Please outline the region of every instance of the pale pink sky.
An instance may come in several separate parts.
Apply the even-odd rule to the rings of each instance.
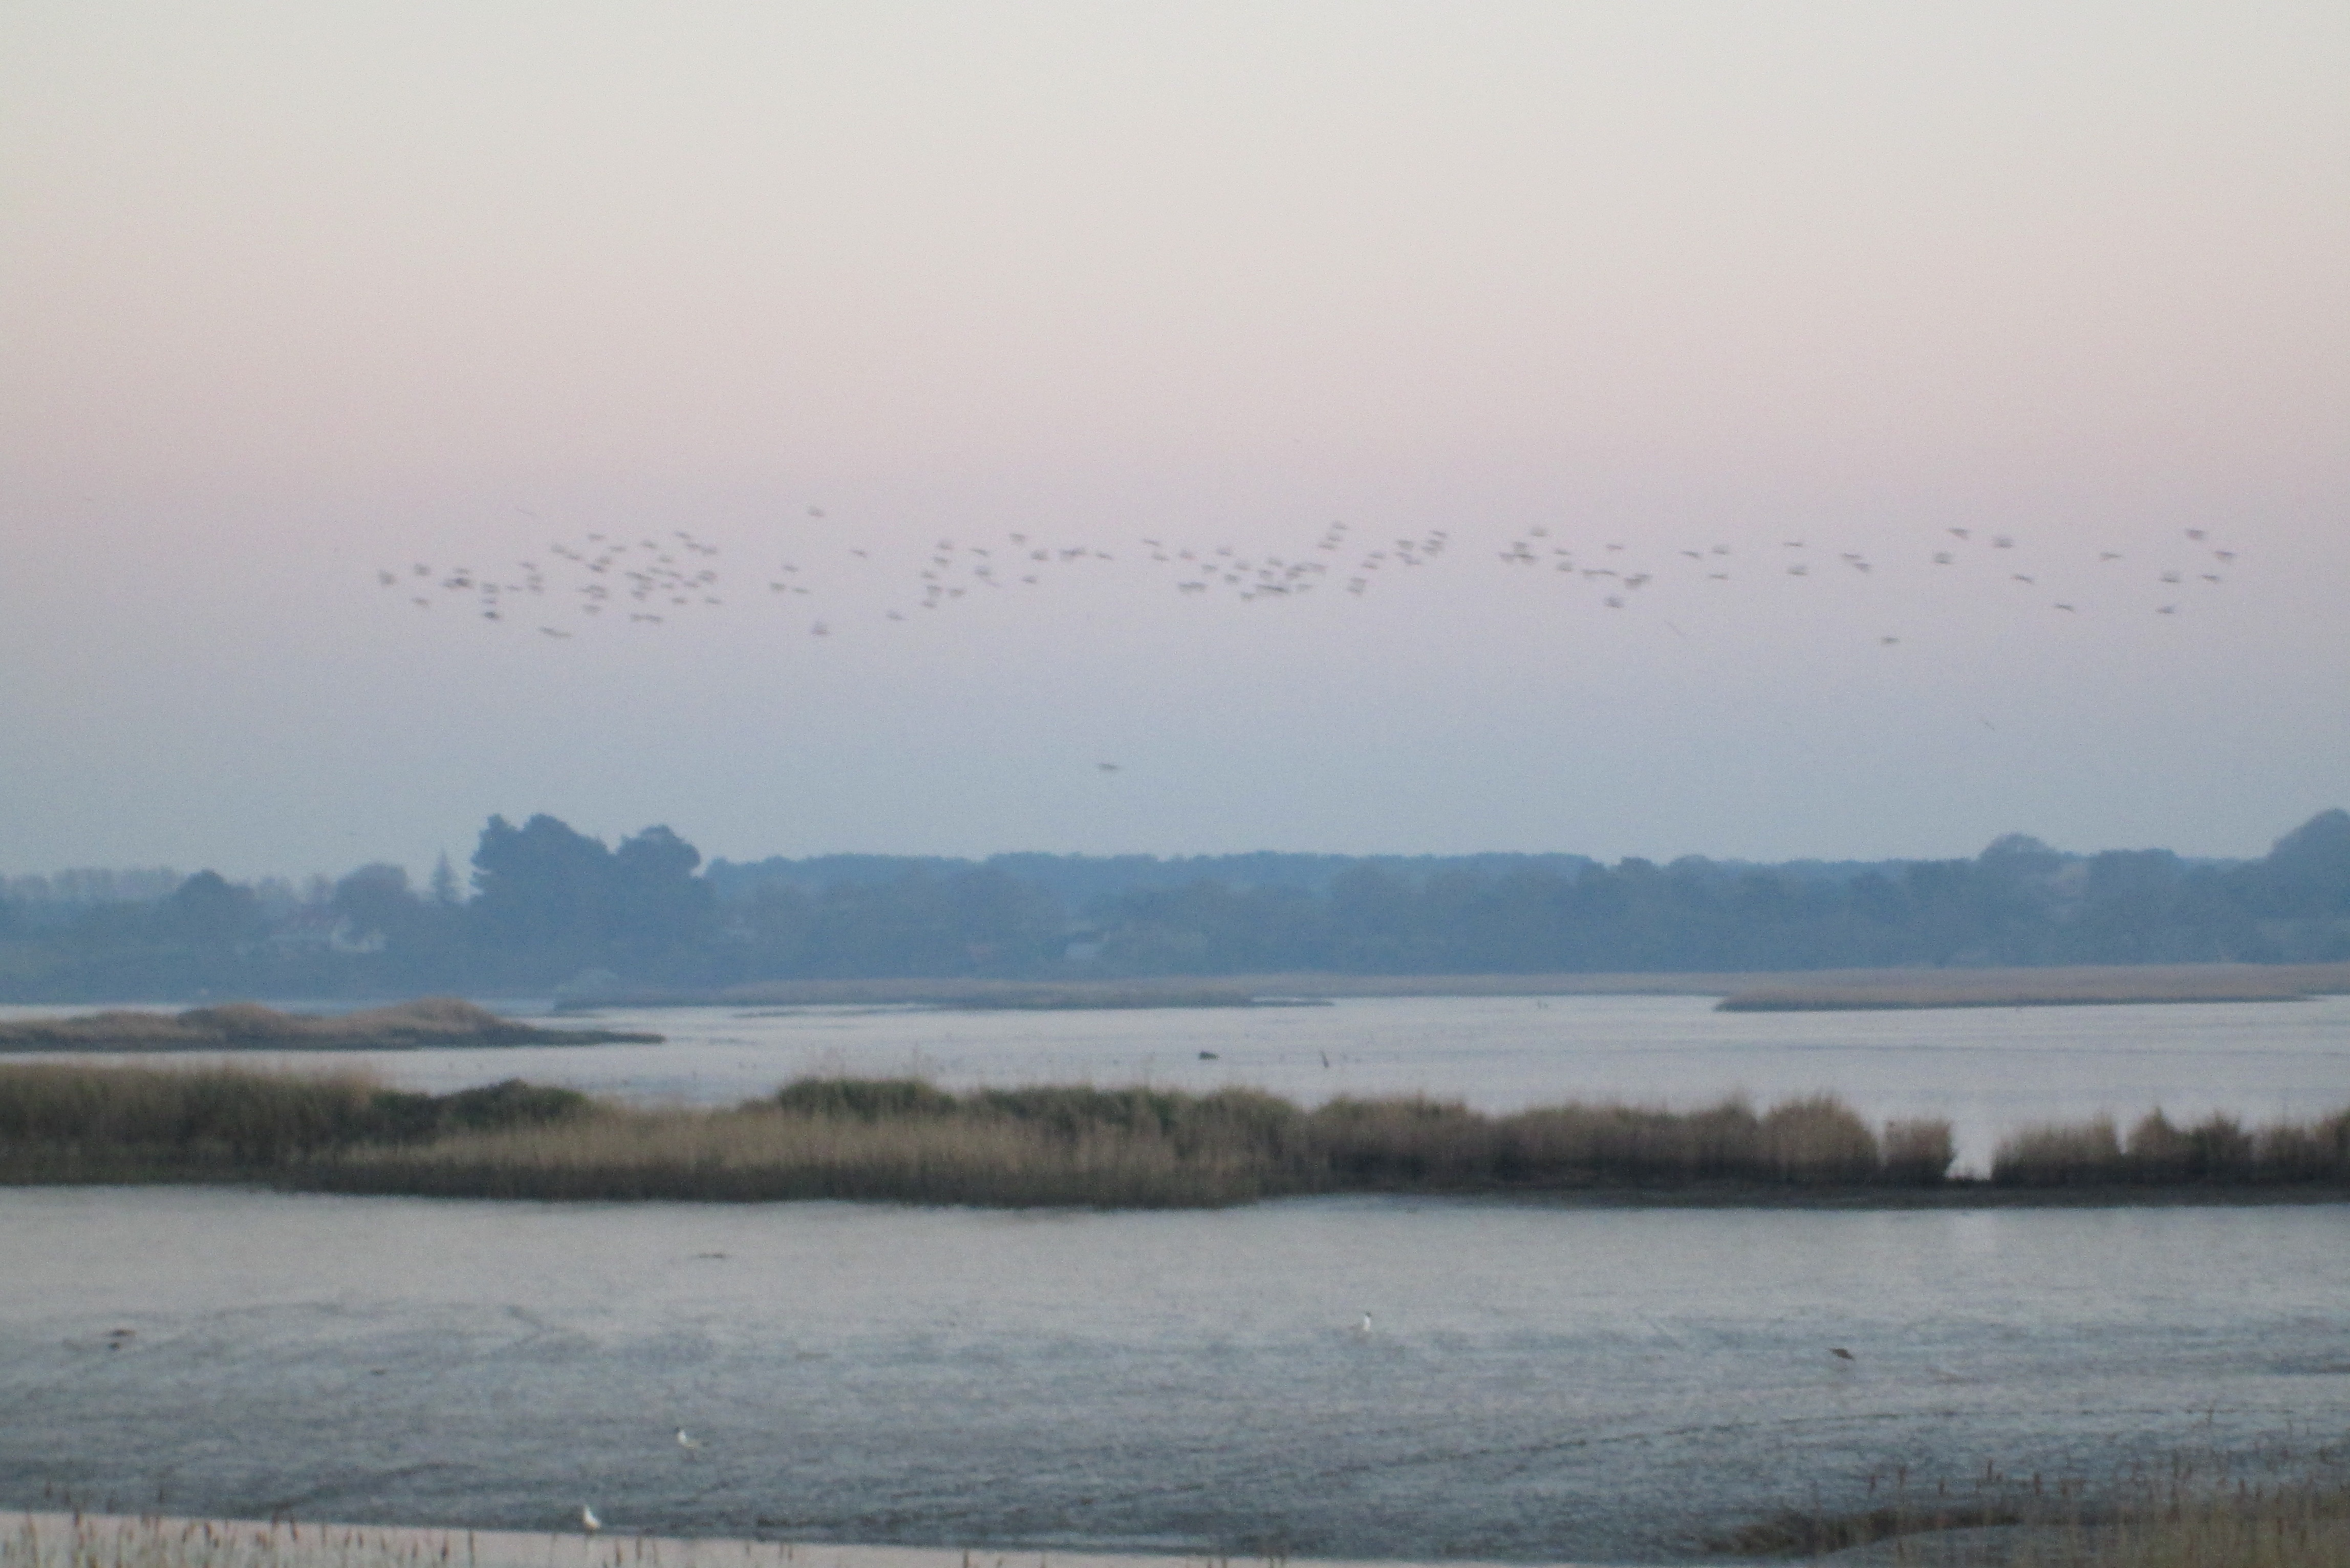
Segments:
[[[0,871],[153,863],[290,873],[466,852],[484,815],[547,810],[608,836],[666,821],[711,853],[1517,849],[1768,857],[1967,854],[2010,828],[2065,844],[2249,855],[2350,786],[2350,12],[2338,5],[11,5],[0,42]],[[445,593],[420,610],[377,569],[516,573],[556,544],[682,530],[720,547],[725,601],[650,625],[579,618],[576,570],[497,623]],[[1139,539],[1332,565],[1440,528],[1451,546],[1427,566],[1274,601],[1180,592]],[[942,539],[1003,551],[1013,532],[1118,556],[895,619]],[[1611,610],[1608,582],[1502,560],[1522,540],[1654,577]],[[1724,546],[1727,583],[1679,554]],[[787,560],[811,594],[768,589]]]

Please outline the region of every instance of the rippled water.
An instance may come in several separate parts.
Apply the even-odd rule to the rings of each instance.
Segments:
[[[2132,1460],[2279,1433],[2350,1431],[2350,1208],[1937,1212],[1586,1210],[1467,1201],[1311,1199],[1211,1213],[1037,1215],[847,1205],[558,1207],[176,1189],[0,1190],[0,1505],[37,1503],[47,1486],[93,1504],[391,1522],[559,1528],[588,1501],[619,1529],[911,1543],[1265,1548],[1323,1555],[1669,1561],[1693,1556],[1702,1534],[1786,1505],[1858,1506],[1871,1472],[2105,1474]],[[671,1436],[682,1425],[706,1446],[691,1457]]]
[[[1690,1106],[1742,1088],[1763,1100],[1827,1089],[1842,1094],[1870,1117],[1939,1116],[1957,1124],[1962,1164],[1984,1167],[2000,1135],[2032,1122],[2112,1114],[2131,1119],[2159,1105],[2177,1119],[2222,1110],[2256,1119],[2316,1114],[2350,1103],[2350,996],[2286,1003],[2116,1006],[1795,1014],[1719,1013],[1706,997],[1351,999],[1311,1008],[1061,1012],[960,1012],[894,1008],[690,1008],[605,1012],[595,1023],[669,1035],[666,1045],[358,1054],[394,1082],[439,1091],[516,1075],[636,1098],[727,1102],[765,1092],[800,1073],[923,1074],[952,1085],[1051,1081],[1149,1082],[1197,1088],[1247,1083],[1311,1104],[1338,1094],[1432,1093],[1497,1111],[1580,1096]],[[310,1054],[259,1059],[315,1067],[322,1058]]]
[[[1860,1506],[1872,1472],[2107,1474],[2136,1460],[2280,1433],[2350,1433],[2350,1208],[1857,1213],[1575,1210],[1497,1202],[1311,1199],[1215,1213],[1031,1215],[845,1205],[563,1207],[172,1189],[0,1189],[0,1504],[36,1504],[49,1487],[92,1504],[451,1525],[557,1528],[588,1501],[619,1529],[907,1543],[1261,1549],[1324,1555],[1686,1561],[1707,1533],[1787,1505]],[[1338,1093],[1434,1092],[1496,1110],[1579,1095],[1688,1105],[1742,1087],[1762,1099],[1832,1087],[1873,1116],[1947,1115],[1976,1163],[2015,1125],[2106,1112],[2309,1114],[2350,1101],[2350,1002],[1793,1015],[1716,1014],[1702,998],[1357,1000],[1315,1009],[1037,1014],[864,1009],[674,1010],[607,1017],[670,1034],[664,1046],[397,1053],[359,1058],[394,1081],[440,1090],[515,1075],[650,1100],[733,1101],[805,1072],[925,1073],[951,1085],[1056,1080],[1257,1085],[1310,1103]]]

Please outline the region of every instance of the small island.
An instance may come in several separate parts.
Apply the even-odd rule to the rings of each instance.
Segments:
[[[234,1051],[376,1051],[431,1048],[659,1044],[661,1034],[592,1029],[547,1029],[510,1020],[459,998],[433,997],[335,1015],[290,1014],[252,1002],[230,1002],[171,1013],[114,1010],[69,1018],[0,1023],[0,1052],[140,1053]]]

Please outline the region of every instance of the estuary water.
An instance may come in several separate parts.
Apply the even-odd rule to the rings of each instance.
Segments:
[[[1026,1214],[843,1204],[552,1206],[162,1189],[0,1190],[0,1502],[472,1527],[562,1529],[591,1502],[615,1532],[969,1546],[1661,1563],[1701,1558],[1708,1537],[1783,1507],[1850,1509],[1882,1501],[1904,1468],[1912,1496],[1983,1475],[2107,1478],[2170,1457],[2350,1433],[2350,1207],[1863,1212],[1570,1209],[1466,1200],[1315,1198],[1217,1212]]]
[[[1575,1209],[1498,1201],[1338,1197],[1204,1213],[1031,1214],[843,1204],[563,1206],[162,1189],[0,1189],[0,1503],[557,1530],[591,1502],[616,1532],[933,1545],[1639,1563],[1690,1562],[1721,1532],[1783,1508],[1850,1509],[1983,1475],[2109,1478],[2176,1454],[2350,1436],[2350,1206],[1886,1212]],[[2350,1001],[1845,1014],[1716,1014],[1703,998],[1358,1000],[1299,1009],[1047,1013],[828,1008],[608,1012],[596,1022],[667,1033],[664,1045],[259,1057],[295,1067],[360,1064],[396,1083],[439,1091],[515,1075],[650,1101],[733,1102],[805,1073],[922,1074],[951,1085],[1053,1081],[1257,1085],[1297,1099],[1424,1091],[1497,1110],[1575,1096],[1675,1105],[1836,1090],[1871,1116],[1948,1116],[1973,1165],[2016,1126],[2101,1114],[2307,1116],[2350,1102]]]
[[[515,1075],[641,1101],[728,1103],[764,1094],[800,1074],[920,1075],[953,1087],[1045,1082],[1150,1083],[1199,1090],[1241,1083],[1313,1105],[1338,1095],[1430,1094],[1497,1112],[1579,1096],[1688,1107],[1742,1091],[1763,1102],[1825,1090],[1840,1094],[1872,1119],[1932,1116],[1954,1122],[1962,1168],[1985,1168],[1999,1137],[2027,1124],[2111,1114],[2127,1122],[2158,1106],[2178,1120],[2224,1111],[2255,1120],[2318,1114],[2350,1104],[2350,996],[2301,1002],[1821,1013],[1721,1013],[1704,997],[1343,999],[1327,1006],[1093,1012],[961,1012],[908,1008],[687,1008],[613,1011],[554,1019],[667,1035],[664,1045],[237,1055],[239,1062],[317,1070],[323,1063],[365,1066],[397,1085],[441,1092]],[[500,1002],[501,1012],[541,1018],[545,1004]],[[57,1010],[1,1009],[3,1018]]]

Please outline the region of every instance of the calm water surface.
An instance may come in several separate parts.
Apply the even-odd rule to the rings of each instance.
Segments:
[[[1789,1505],[1859,1506],[1871,1473],[2101,1475],[2177,1450],[2350,1431],[2350,1208],[1860,1213],[1567,1210],[1453,1200],[1313,1199],[1210,1213],[1040,1215],[850,1205],[560,1207],[182,1189],[0,1190],[0,1505],[36,1504],[50,1487],[93,1504],[382,1521],[558,1529],[589,1501],[619,1529],[910,1543],[1284,1549],[1305,1555],[1687,1561],[1706,1532]],[[671,1437],[681,1424],[707,1444],[690,1458]]]
[[[1872,1117],[1932,1116],[1956,1123],[1962,1165],[1985,1166],[2000,1136],[2027,1123],[2111,1113],[2129,1120],[2158,1106],[2177,1119],[2223,1110],[2255,1119],[2316,1114],[2350,1103],[2350,996],[2286,1003],[2119,1006],[1801,1014],[1720,1014],[1707,997],[1348,999],[1323,1008],[1063,1012],[959,1012],[896,1008],[696,1008],[604,1012],[594,1023],[668,1035],[664,1045],[359,1054],[393,1082],[441,1091],[515,1075],[638,1099],[732,1103],[806,1073],[922,1074],[951,1086],[1047,1081],[1150,1082],[1199,1089],[1245,1083],[1311,1104],[1342,1094],[1431,1093],[1497,1111],[1581,1096],[1691,1106],[1742,1089],[1762,1100],[1834,1089]],[[260,1058],[241,1057],[316,1067],[318,1054]],[[5,1008],[1,1016],[58,1011]]]

